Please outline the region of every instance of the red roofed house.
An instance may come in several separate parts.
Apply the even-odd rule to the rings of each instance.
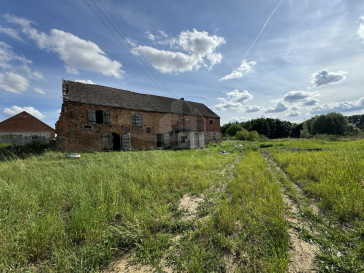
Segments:
[[[31,142],[33,140],[37,140],[43,142],[48,142],[55,137],[55,130],[43,122],[28,113],[24,111],[4,121],[0,122],[0,143],[13,144],[23,144]]]

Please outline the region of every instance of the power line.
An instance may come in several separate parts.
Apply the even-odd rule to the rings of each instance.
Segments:
[[[163,90],[171,97],[171,92],[162,79],[158,77],[149,63],[142,55],[135,55],[131,53],[132,48],[130,44],[126,41],[127,37],[121,27],[117,24],[115,20],[106,10],[104,6],[101,8],[95,0],[86,1],[88,0],[82,0],[88,7],[96,16],[104,26],[130,56],[137,60],[141,66],[141,67],[146,74],[159,88]]]

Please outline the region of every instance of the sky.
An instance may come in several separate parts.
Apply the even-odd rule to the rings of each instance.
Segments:
[[[244,121],[256,118],[277,118],[297,123],[319,114],[339,112],[345,115],[364,114],[364,0],[203,0],[165,1],[111,0],[1,0],[0,5],[0,122],[22,111],[26,111],[53,127],[59,118],[62,101],[62,79],[101,85],[142,93],[177,98],[204,103],[221,117],[221,124],[233,121]]]

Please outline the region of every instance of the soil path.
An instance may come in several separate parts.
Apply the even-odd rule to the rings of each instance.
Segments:
[[[226,185],[222,180],[220,182],[206,190],[205,193],[198,195],[193,195],[187,194],[183,195],[178,204],[178,210],[182,212],[181,221],[199,221],[206,220],[207,216],[200,218],[198,216],[198,208],[202,202],[203,202],[207,195],[211,195],[211,191],[217,195],[217,194],[225,190]],[[132,260],[132,255],[135,250],[135,248],[124,254],[118,259],[109,264],[109,266],[102,273],[122,273],[120,272],[130,273],[134,272],[137,273],[156,272],[156,269],[149,266],[138,265],[133,265]],[[172,273],[173,269],[167,266],[166,259],[162,258],[160,262],[161,266],[161,271],[167,273]],[[227,164],[220,174],[223,177],[230,172],[234,170],[235,166],[234,164]],[[236,266],[230,257],[223,257],[226,261],[228,268],[232,270],[228,272],[235,272],[235,268]],[[167,252],[177,245],[182,235],[176,235],[172,240],[172,245]]]
[[[315,244],[307,242],[301,239],[296,231],[297,228],[303,228],[308,226],[304,219],[299,216],[300,212],[300,208],[298,203],[293,200],[286,194],[286,190],[282,182],[282,186],[283,200],[285,204],[288,209],[288,212],[285,217],[291,227],[288,230],[289,240],[290,244],[290,248],[288,254],[290,259],[287,268],[287,272],[293,273],[314,272],[313,267],[314,260],[316,255],[319,251],[319,247]],[[270,158],[268,154],[264,153],[263,152],[263,156],[272,172],[275,176],[277,180],[281,182],[277,177],[277,173],[278,173],[285,178],[289,179],[280,167]],[[303,194],[302,190],[292,181],[290,181],[299,199]],[[318,212],[318,207],[314,204],[311,205],[312,209],[314,213]]]

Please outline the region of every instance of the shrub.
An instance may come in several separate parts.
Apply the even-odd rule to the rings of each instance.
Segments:
[[[29,155],[31,155],[42,154],[44,151],[52,149],[53,146],[54,148],[54,142],[48,143],[44,143],[37,141],[32,141],[32,142],[22,145],[9,145],[5,147],[0,147],[0,160],[9,160],[20,157],[20,158],[24,158]]]
[[[235,136],[236,139],[241,140],[248,140],[249,132],[249,131],[245,129],[241,129],[243,130],[238,131]]]
[[[235,136],[237,132],[241,131],[242,129],[243,131],[243,127],[239,124],[231,124],[226,131],[226,135],[227,134],[230,136]]]
[[[250,131],[250,132],[245,129],[242,129],[242,130],[236,133],[235,138],[239,140],[255,141],[259,139],[260,137],[257,131]]]
[[[259,139],[259,135],[257,131],[250,131],[248,135],[248,139],[246,140],[251,141],[255,141]]]

